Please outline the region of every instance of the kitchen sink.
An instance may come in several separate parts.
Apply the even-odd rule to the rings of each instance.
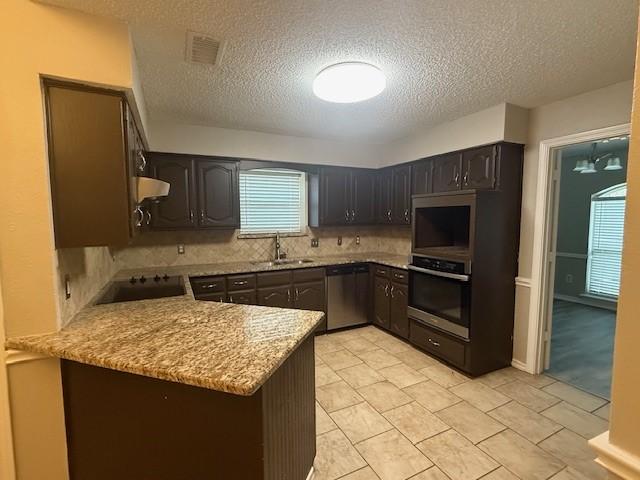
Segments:
[[[148,279],[144,277],[137,278],[133,277],[129,280],[113,281],[104,293],[95,304],[105,304],[170,297],[184,295],[186,292],[184,282],[182,276],[165,276],[163,278],[158,276]]]
[[[311,259],[279,259],[281,260],[276,260],[264,262],[253,262],[257,264],[269,266],[290,265],[300,265],[315,262]]]

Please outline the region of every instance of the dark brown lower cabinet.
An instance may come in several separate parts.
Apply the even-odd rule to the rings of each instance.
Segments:
[[[322,311],[326,311],[325,296],[325,280],[321,280],[317,281],[304,283],[294,283],[294,304],[293,308],[307,310]],[[316,330],[317,331],[326,331],[326,316]]]
[[[287,283],[287,285],[271,287],[259,288],[257,296],[257,304],[264,306],[286,308],[291,308],[291,285]]]
[[[464,341],[455,340],[449,336],[412,319],[410,326],[410,334],[409,338],[411,343],[464,370],[466,366],[466,359],[467,347]]]
[[[384,267],[374,267],[374,292],[373,323],[405,339],[409,338],[409,326],[407,312],[408,298],[407,275],[406,271]]]
[[[409,338],[409,325],[407,313],[408,301],[408,289],[407,285],[400,284],[392,281],[390,285],[390,304],[389,329],[394,333],[404,338]]]
[[[373,320],[375,324],[389,330],[390,304],[389,289],[390,287],[388,279],[376,276],[374,279],[374,315]]]
[[[254,305],[257,303],[257,298],[256,289],[240,291],[232,291],[227,294],[227,298],[229,303],[241,304]]]

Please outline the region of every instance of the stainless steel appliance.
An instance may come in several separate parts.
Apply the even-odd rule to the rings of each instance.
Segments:
[[[328,330],[368,323],[369,293],[369,268],[367,264],[353,264],[326,268],[327,288],[327,326]]]
[[[469,340],[470,322],[471,276],[468,262],[413,255],[409,270],[409,298],[408,315],[416,321],[445,331]]]

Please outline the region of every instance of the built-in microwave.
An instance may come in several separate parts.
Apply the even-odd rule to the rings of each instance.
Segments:
[[[409,299],[408,313],[409,317],[419,322],[445,331],[465,339],[469,339],[470,327],[471,275],[469,263],[417,255],[413,254],[409,270]]]

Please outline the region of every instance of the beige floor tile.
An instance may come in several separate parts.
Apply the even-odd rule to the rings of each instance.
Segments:
[[[486,414],[466,402],[459,403],[435,413],[442,421],[453,428],[459,433],[475,444],[505,429],[506,427]]]
[[[317,387],[340,381],[341,377],[336,374],[328,365],[325,364],[321,365],[315,365],[315,381]]]
[[[417,447],[445,473],[453,480],[475,480],[499,467],[497,463],[459,434],[453,430],[445,432],[419,443]]]
[[[390,335],[384,332],[378,328],[373,326],[369,326],[360,329],[360,336],[370,341],[375,343],[375,341],[381,340],[389,337]]]
[[[385,377],[390,382],[399,388],[403,388],[427,380],[425,376],[403,363],[402,363],[381,369],[379,373]]]
[[[320,405],[317,401],[316,403],[316,435],[320,435],[337,428],[336,424],[333,421]]]
[[[501,467],[495,470],[484,477],[482,477],[482,480],[520,480],[514,474],[510,472],[504,467]]]
[[[344,349],[335,352],[324,354],[318,354],[321,358],[328,366],[334,370],[338,370],[356,365],[362,363],[362,360],[348,350]]]
[[[545,480],[565,467],[565,464],[532,443],[510,430],[506,430],[480,443],[479,447],[517,476],[524,480]]]
[[[494,371],[484,375],[477,378],[477,380],[485,384],[490,387],[495,388],[510,382],[514,380],[511,370],[511,367]]]
[[[520,381],[514,381],[496,388],[496,390],[515,400],[525,406],[537,412],[539,412],[553,405],[560,402],[560,399],[541,390]]]
[[[391,383],[385,381],[363,387],[357,390],[378,412],[384,412],[413,401],[411,397]]]
[[[413,385],[404,389],[404,391],[424,407],[433,413],[455,404],[461,401],[461,399],[446,389],[432,381],[428,381]]]
[[[448,476],[443,473],[437,466],[432,466],[432,467],[422,472],[417,475],[410,478],[409,480],[450,480]]]
[[[392,430],[356,444],[356,448],[382,480],[404,480],[428,468],[434,464],[396,430]]]
[[[317,436],[316,447],[317,451],[314,466],[315,473],[314,480],[333,480],[366,466],[366,462],[352,445],[344,434],[339,429]]]
[[[595,453],[589,446],[585,439],[574,433],[564,429],[540,443],[540,447],[547,451],[564,462],[575,470],[589,479],[607,479],[607,473],[604,468],[594,462]],[[570,471],[567,475],[571,475]]]
[[[511,367],[507,367],[490,373],[478,378],[478,380],[493,388],[500,386],[515,380],[519,380],[537,388],[543,387],[555,382],[555,380],[545,375],[532,375],[526,372]]]
[[[388,352],[394,354],[409,351],[413,348],[406,343],[393,337],[387,337],[389,338],[382,339],[375,342],[379,347]]]
[[[314,362],[315,366],[324,365],[326,365],[325,364],[320,357],[316,354],[314,357]]]
[[[489,415],[525,438],[534,443],[538,443],[564,427],[556,423],[528,408],[514,401],[513,401],[490,412]]]
[[[557,382],[543,388],[542,390],[559,398],[586,411],[591,412],[608,403],[607,400],[601,398],[582,391],[570,385],[561,382]]]
[[[353,329],[349,329],[336,332],[331,332],[327,334],[327,337],[334,342],[339,344],[343,344],[347,342],[361,337],[362,331],[358,328]]]
[[[592,438],[602,433],[608,429],[608,422],[599,417],[594,415],[566,402],[562,402],[542,412],[542,415],[560,424],[578,434],[588,439]]]
[[[417,443],[449,429],[449,427],[437,417],[416,402],[415,402],[395,408],[384,413],[385,418],[391,422],[399,431],[413,443]]]
[[[330,416],[352,443],[356,443],[384,432],[393,428],[390,423],[367,403],[364,402],[353,406],[333,412]]]
[[[537,375],[533,375],[523,371],[510,367],[511,374],[514,378],[530,385],[536,388],[542,388],[556,382],[556,380],[548,376],[543,374]]]
[[[316,388],[316,396],[317,400],[324,409],[328,413],[363,402],[363,398],[352,388],[345,381],[341,381],[321,386]]]
[[[416,370],[430,366],[439,362],[436,359],[413,348],[412,348],[407,351],[396,353],[395,356],[400,359],[403,363]]]
[[[361,338],[354,339],[344,343],[343,347],[355,354],[361,353],[378,349],[379,347],[374,343],[370,341],[365,338],[359,337]]]
[[[315,342],[315,351],[316,355],[320,356],[321,354],[325,354],[341,350],[343,349],[342,345],[327,338],[329,337],[325,335],[324,336],[316,337]]]
[[[367,466],[367,467],[347,475],[341,478],[340,480],[379,480],[379,477],[375,474],[371,468]]]
[[[610,403],[607,403],[607,404],[599,408],[593,412],[596,415],[608,421],[609,421],[610,415]]]
[[[445,388],[447,388],[469,381],[470,379],[462,374],[440,363],[435,364],[420,370],[421,373]]]
[[[361,364],[346,368],[336,372],[342,378],[350,385],[354,388],[359,388],[386,380],[383,376],[375,370],[363,363]]]
[[[570,467],[568,467],[557,474],[550,478],[550,480],[591,480],[590,478],[585,476],[581,473],[577,471]]]
[[[368,365],[373,369],[377,370],[401,363],[399,359],[393,355],[382,349],[379,349],[371,351],[365,352],[358,354],[358,357],[364,361]]]
[[[478,381],[469,381],[450,388],[451,392],[466,400],[472,405],[481,410],[486,412],[511,401],[508,397],[497,391]]]

